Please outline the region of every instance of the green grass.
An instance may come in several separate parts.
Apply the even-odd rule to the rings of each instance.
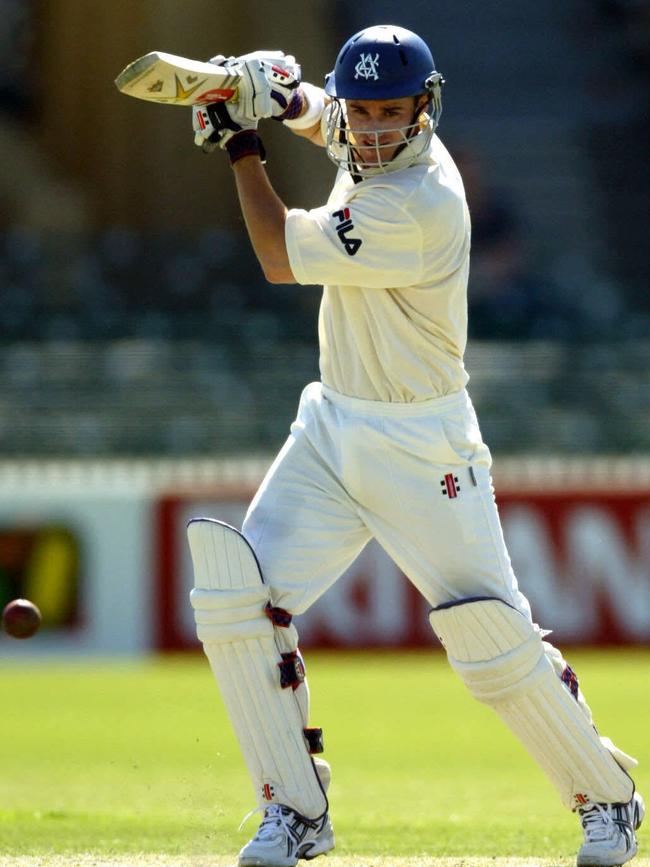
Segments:
[[[257,825],[255,816],[242,831],[236,830],[243,815],[254,806],[253,795],[206,661],[200,656],[160,659],[133,664],[96,661],[83,664],[33,663],[0,665],[0,856],[40,856],[89,852],[101,857],[126,853],[198,856],[235,853]],[[330,793],[338,856],[414,856],[428,852],[431,857],[496,856],[567,858],[574,854],[580,838],[576,818],[561,808],[553,789],[490,710],[471,700],[440,654],[311,654],[307,658],[313,702],[312,724],[323,725],[334,779]],[[641,791],[650,791],[649,697],[646,689],[650,650],[605,653],[579,651],[569,654],[602,732],[642,761],[635,778]]]

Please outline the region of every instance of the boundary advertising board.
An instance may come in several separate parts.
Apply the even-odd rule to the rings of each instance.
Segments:
[[[553,640],[561,644],[612,645],[650,642],[650,492],[606,489],[582,490],[570,487],[543,491],[504,487],[498,501],[505,537],[521,588],[531,601],[534,618],[545,629],[553,629]],[[307,612],[296,619],[303,647],[417,647],[435,644],[425,615],[430,607],[376,543],[372,542],[336,584]],[[170,496],[160,499],[157,518],[159,562],[158,605],[158,647],[166,651],[196,646],[191,610],[187,601],[192,584],[192,569],[185,537],[186,522],[193,516],[215,517],[240,527],[252,489],[229,487],[201,496]]]
[[[246,507],[269,463],[267,459],[166,461],[46,461],[0,462],[0,603],[25,594],[43,607],[44,625],[31,640],[18,642],[0,632],[0,655],[4,660],[32,655],[139,655],[158,650],[172,651],[198,648],[188,596],[193,576],[184,526],[191,517],[205,515],[240,527]],[[495,463],[495,483],[505,536],[520,585],[532,603],[534,617],[559,645],[637,645],[650,643],[650,461],[646,459],[579,458],[563,459],[499,458]],[[429,606],[376,543],[370,543],[352,566],[310,610],[296,619],[303,647],[424,647],[437,645],[426,620]]]

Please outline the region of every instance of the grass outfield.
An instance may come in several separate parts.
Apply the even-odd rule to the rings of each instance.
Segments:
[[[575,857],[569,859],[511,858],[433,858],[429,856],[405,858],[389,856],[365,857],[329,855],[314,862],[314,867],[575,867]],[[130,855],[119,858],[98,858],[90,853],[77,856],[46,856],[39,858],[19,857],[0,862],[8,867],[177,867],[181,864],[185,867],[236,867],[236,857],[205,856],[201,857],[183,857],[182,861],[172,856]],[[650,867],[650,859],[636,858],[633,863],[634,867]]]
[[[187,865],[225,867],[256,826],[256,816],[239,832],[240,819],[253,805],[252,792],[206,661],[198,655],[187,658],[163,658],[140,663],[0,664],[0,864],[18,867],[89,865]],[[440,654],[312,654],[307,659],[313,698],[312,724],[324,725],[328,759],[333,766],[332,814],[337,836],[336,856],[321,861],[329,867],[457,867],[572,864],[580,837],[577,819],[561,808],[553,790],[492,712],[472,700]],[[650,650],[605,653],[576,651],[569,655],[602,731],[642,761],[635,778],[641,791],[650,792],[650,698],[646,689]],[[650,866],[642,857],[635,864]]]
[[[574,867],[576,858],[564,859],[472,858],[433,858],[429,856],[406,858],[389,856],[365,857],[350,856],[346,857],[329,855],[314,862],[314,867]],[[172,856],[156,856],[146,855],[124,856],[120,858],[98,858],[91,854],[76,856],[47,856],[40,858],[20,857],[0,862],[9,867],[178,867],[181,863],[185,867],[236,867],[236,857],[204,856],[179,859]],[[650,859],[636,858],[633,863],[634,867],[650,867]]]

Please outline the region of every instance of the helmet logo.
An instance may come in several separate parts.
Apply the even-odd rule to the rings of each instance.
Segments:
[[[379,53],[377,53],[373,56],[369,53],[365,54],[361,53],[359,60],[355,67],[355,79],[360,78],[378,80],[379,76],[377,69],[379,62]]]

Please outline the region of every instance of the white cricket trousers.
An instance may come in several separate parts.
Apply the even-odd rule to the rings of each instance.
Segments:
[[[499,597],[530,617],[530,606],[518,588],[504,542],[490,478],[491,456],[483,441],[468,393],[464,391],[422,402],[405,404],[369,401],[344,396],[315,381],[304,389],[291,434],[265,477],[248,510],[242,530],[255,551],[275,604],[295,614],[303,613],[335,582],[373,536],[433,607],[455,599],[477,596]]]

